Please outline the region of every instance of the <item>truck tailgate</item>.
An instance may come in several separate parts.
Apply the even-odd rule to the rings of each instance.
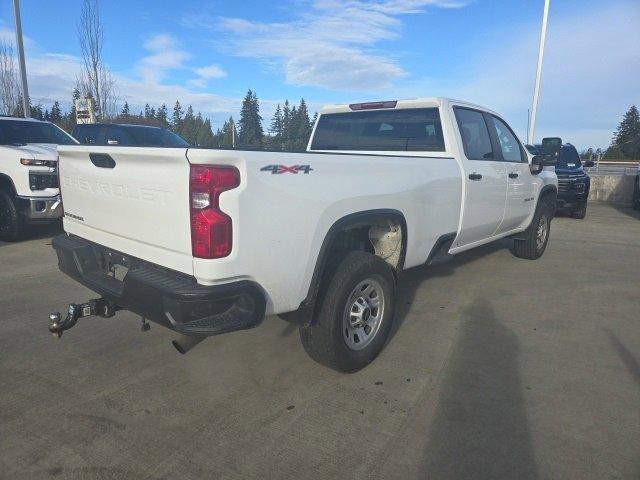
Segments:
[[[64,212],[64,225],[65,231],[121,252],[189,274],[193,272],[191,249],[189,205],[189,165],[184,148],[61,146],[59,150],[59,169]]]

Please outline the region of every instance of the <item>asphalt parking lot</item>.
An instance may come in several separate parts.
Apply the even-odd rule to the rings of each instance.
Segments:
[[[358,374],[341,375],[311,362],[300,345],[297,330],[279,318],[269,318],[257,329],[210,338],[184,357],[170,347],[171,332],[156,326],[142,334],[138,317],[122,313],[111,319],[87,319],[57,341],[47,331],[48,313],[63,310],[69,302],[91,299],[93,294],[58,272],[49,233],[19,244],[0,244],[0,479],[67,478],[90,479],[303,478],[396,479],[640,479],[640,215],[628,208],[591,204],[585,221],[558,217],[553,223],[549,246],[543,258],[533,262],[512,257],[506,241],[463,254],[444,265],[407,272],[401,283],[395,333],[378,360]]]

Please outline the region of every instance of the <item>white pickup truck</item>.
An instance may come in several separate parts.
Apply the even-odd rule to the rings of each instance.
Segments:
[[[28,230],[29,225],[55,222],[63,215],[58,193],[58,180],[56,171],[57,159],[56,145],[65,145],[78,144],[73,138],[51,123],[28,118],[0,117],[0,241],[14,241],[23,237]]]
[[[75,146],[59,147],[65,233],[53,239],[61,270],[103,297],[81,304],[71,304],[66,318],[51,314],[50,331],[58,337],[85,315],[112,316],[118,309],[127,309],[153,321],[183,335],[173,343],[183,354],[205,336],[255,327],[268,315],[277,314],[299,325],[301,341],[312,358],[338,371],[353,372],[370,363],[383,347],[393,321],[396,278],[405,269],[432,263],[435,258],[455,254],[504,237],[514,237],[514,255],[532,260],[541,256],[547,244],[557,190],[557,178],[541,156],[531,157],[505,121],[494,112],[472,104],[441,98],[327,106],[320,114],[306,153],[265,152],[184,148],[151,148]]]

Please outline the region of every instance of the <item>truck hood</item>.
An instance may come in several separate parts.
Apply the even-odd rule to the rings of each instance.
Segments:
[[[555,170],[557,175],[571,175],[569,174],[576,175],[584,175],[586,174],[585,170],[581,167],[575,168],[566,168],[558,167],[556,164]]]
[[[15,151],[16,156],[24,157],[29,156],[34,159],[43,160],[57,160],[58,156],[56,144],[27,144],[25,145],[4,145],[3,147],[11,151]]]

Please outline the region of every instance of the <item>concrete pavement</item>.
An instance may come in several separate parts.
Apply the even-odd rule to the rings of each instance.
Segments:
[[[139,319],[124,312],[111,319],[87,319],[56,341],[47,332],[47,313],[93,297],[92,293],[58,272],[49,234],[18,244],[0,244],[0,478],[144,479],[251,478],[448,479],[640,479],[640,216],[628,208],[591,204],[585,220],[554,219],[549,246],[542,259],[532,262],[512,257],[507,240],[460,255],[448,264],[407,272],[402,279],[394,335],[376,362],[357,374],[341,375],[315,364],[304,354],[295,328],[276,317],[267,318],[260,328],[211,338],[183,357],[169,346],[172,333],[154,325],[149,333],[140,333]]]

